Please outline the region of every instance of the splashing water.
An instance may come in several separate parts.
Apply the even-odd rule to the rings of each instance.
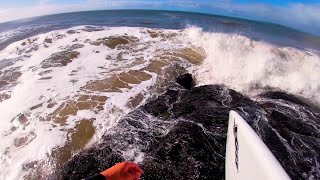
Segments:
[[[17,41],[0,51],[0,134],[1,138],[0,155],[0,179],[32,178],[31,174],[38,174],[42,179],[55,168],[64,163],[75,154],[91,144],[98,142],[104,132],[116,125],[118,121],[128,113],[166,90],[169,85],[173,83],[176,76],[187,71],[193,72],[197,80],[197,85],[212,84],[222,84],[253,97],[257,94],[270,89],[275,89],[289,92],[302,97],[317,104],[320,100],[320,58],[316,51],[275,45],[268,42],[255,40],[249,37],[235,33],[209,32],[195,26],[179,30],[135,27],[78,26],[67,29],[56,30]],[[11,35],[7,32],[0,37],[0,43]],[[131,150],[122,153],[131,157]],[[142,161],[144,156],[138,156],[136,161]]]

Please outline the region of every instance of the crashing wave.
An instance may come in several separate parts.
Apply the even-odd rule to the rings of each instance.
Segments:
[[[86,147],[100,140],[103,134],[114,127],[127,114],[165,91],[170,85],[174,84],[175,77],[190,70],[194,73],[197,81],[197,85],[210,84],[222,84],[256,98],[255,95],[270,89],[276,89],[286,91],[298,95],[316,103],[320,103],[320,59],[317,54],[289,47],[282,47],[259,41],[255,41],[242,35],[206,32],[196,27],[192,27],[182,30],[175,30],[129,27],[108,27],[80,26],[68,29],[53,31],[28,38],[11,44],[0,52],[0,114],[1,120],[0,177],[5,179],[28,178],[30,174],[34,173],[42,175],[49,174],[54,168],[63,164],[74,155]],[[144,157],[134,153],[134,148],[122,152],[127,157],[134,155],[136,161],[142,161]]]

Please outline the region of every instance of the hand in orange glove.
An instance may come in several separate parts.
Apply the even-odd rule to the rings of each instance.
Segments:
[[[138,180],[142,173],[142,171],[135,163],[129,162],[121,162],[123,163],[119,163],[104,171],[100,173],[101,175],[105,176],[107,180]]]

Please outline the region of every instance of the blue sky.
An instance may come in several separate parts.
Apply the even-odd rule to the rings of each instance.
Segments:
[[[155,9],[178,10],[192,11],[229,16],[271,22],[281,24],[314,34],[320,35],[320,0],[152,0],[71,0],[0,0],[0,22],[3,22],[28,17],[50,14],[57,13],[79,11],[102,9]]]

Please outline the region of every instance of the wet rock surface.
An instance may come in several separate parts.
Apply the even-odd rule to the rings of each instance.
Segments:
[[[7,69],[3,71],[0,71],[0,90],[3,90],[9,87],[15,86],[16,85],[19,78],[19,77],[23,74],[19,71],[21,67],[14,67]]]
[[[80,44],[73,44],[73,45],[65,47],[62,47],[63,51],[54,53],[48,58],[42,61],[41,64],[41,68],[45,69],[53,67],[60,67],[65,66],[69,63],[73,61],[72,60],[77,58],[80,54],[78,51],[74,51],[77,49],[84,47],[84,45]]]
[[[8,94],[4,93],[0,93],[0,102],[4,101],[5,100],[10,98],[11,96]]]
[[[292,95],[281,92],[268,92],[255,101],[233,90],[220,85],[209,85],[192,88],[188,90],[177,85],[170,88],[164,94],[126,115],[116,126],[106,132],[99,143],[79,153],[57,171],[51,178],[56,179],[80,179],[103,170],[121,161],[126,160],[132,161],[142,159],[139,163],[144,172],[141,179],[225,179],[225,152],[228,118],[229,110],[235,110],[247,121],[271,150],[283,166],[292,179],[320,178],[318,169],[320,149],[320,116],[318,107],[310,108],[299,101]]]
[[[52,43],[52,39],[51,38],[47,38],[43,41],[46,43]]]
[[[131,36],[109,36],[111,37],[101,38],[97,39],[97,40],[90,43],[91,44],[96,46],[100,46],[101,44],[108,47],[112,49],[114,49],[119,45],[125,45],[133,42],[137,42],[138,40],[138,38]]]
[[[175,38],[178,34],[176,33],[165,33],[160,30],[148,30],[147,33],[149,33],[152,38],[160,38],[162,40]]]
[[[105,30],[101,27],[91,26],[84,26],[86,27],[82,29],[83,31],[90,32],[100,31]]]
[[[195,85],[194,84],[193,79],[191,74],[187,73],[185,74],[184,74],[180,76],[176,79],[176,82],[187,89],[189,89],[189,91],[191,87]]]
[[[50,56],[50,58],[44,60],[41,64],[43,65],[40,67],[44,69],[48,68],[55,67],[60,67],[65,66],[69,63],[73,61],[71,60],[77,58],[80,54],[79,52],[75,51],[63,51],[61,52],[55,53]]]

